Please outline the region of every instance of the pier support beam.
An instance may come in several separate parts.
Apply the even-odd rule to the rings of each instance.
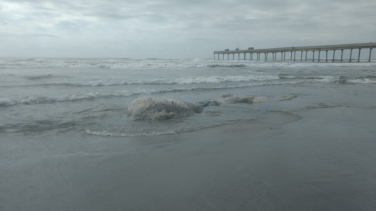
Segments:
[[[301,51],[301,60],[302,62],[303,51]]]
[[[281,52],[281,62],[283,59],[283,52]]]
[[[361,48],[359,48],[358,59],[358,61],[356,62],[360,62],[360,58]]]
[[[328,62],[328,50],[326,50],[326,62]]]
[[[286,60],[286,52],[284,52],[284,60]]]
[[[337,50],[333,50],[333,57],[332,62],[334,62],[335,56],[335,51]]]
[[[352,50],[354,49],[350,49],[350,57],[349,62],[352,62]]]
[[[305,57],[305,61],[307,61],[307,52],[309,51],[306,51]]]
[[[343,50],[345,49],[341,49],[341,62],[343,62]]]
[[[313,60],[312,60],[314,63],[315,55],[315,51],[313,51]]]
[[[244,60],[246,60],[246,53],[244,53]]]
[[[370,48],[369,57],[368,63],[369,62],[371,61],[371,57],[372,51],[373,48]]]
[[[294,63],[296,59],[296,51],[294,51]]]
[[[290,61],[291,60],[292,60],[293,51],[291,51]]]

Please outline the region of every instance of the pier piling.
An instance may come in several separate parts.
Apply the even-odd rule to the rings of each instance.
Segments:
[[[328,50],[326,50],[326,62],[328,62]]]
[[[361,48],[359,48],[358,59],[358,61],[356,62],[360,62],[360,58]]]
[[[369,57],[368,63],[369,61],[370,63],[372,51],[373,48],[370,48]]]
[[[318,54],[318,62],[320,62],[320,55],[321,51],[319,49]]]
[[[345,49],[341,49],[341,63],[343,60],[343,50]]]

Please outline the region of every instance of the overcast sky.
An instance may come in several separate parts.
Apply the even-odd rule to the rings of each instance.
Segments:
[[[308,45],[376,42],[376,0],[260,0],[0,0],[0,56],[5,57],[117,57],[140,58],[212,58],[213,50],[229,49],[251,47],[260,48]]]

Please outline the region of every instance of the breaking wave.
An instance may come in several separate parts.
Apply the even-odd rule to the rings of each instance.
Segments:
[[[163,98],[140,98],[133,101],[127,110],[128,117],[132,120],[164,120],[184,117],[189,116],[195,113],[202,113],[203,107],[197,104],[191,103],[189,102]]]
[[[102,98],[121,97],[126,97],[134,95],[145,94],[151,94],[162,93],[175,92],[198,91],[210,90],[223,89],[231,89],[251,87],[259,86],[278,85],[296,84],[314,82],[329,82],[326,80],[317,80],[313,81],[301,80],[296,81],[287,81],[283,82],[279,81],[274,82],[254,83],[243,84],[223,86],[207,87],[188,87],[174,88],[152,89],[126,90],[122,90],[110,92],[102,92],[104,93],[96,92],[92,92],[76,94],[72,95],[52,96],[32,96],[21,98],[0,98],[0,106],[11,106],[23,104],[24,105],[42,104],[72,101],[89,100],[93,100]]]

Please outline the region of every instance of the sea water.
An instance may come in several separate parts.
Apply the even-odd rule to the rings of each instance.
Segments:
[[[376,62],[346,63],[300,62],[216,60],[188,59],[183,60],[161,59],[96,59],[58,58],[0,58],[0,133],[20,133],[24,134],[61,133],[73,130],[83,134],[107,136],[150,136],[181,133],[243,121],[251,121],[264,112],[259,103],[271,102],[275,104],[287,98],[267,91],[269,87],[278,88],[296,86],[293,92],[286,93],[289,100],[305,94],[304,85],[329,84],[341,86],[350,85],[367,85],[376,83]],[[144,97],[155,99],[166,99],[182,101],[197,104],[210,101],[221,101],[220,105],[206,106],[202,112],[179,118],[171,118],[161,121],[134,121],[127,116],[127,110],[133,101]],[[255,103],[239,102],[226,102],[222,97],[227,94],[239,97],[250,96],[265,99]]]
[[[376,63],[321,62],[202,60],[126,59],[0,58],[0,210],[167,210],[376,210],[375,152],[376,94]]]

